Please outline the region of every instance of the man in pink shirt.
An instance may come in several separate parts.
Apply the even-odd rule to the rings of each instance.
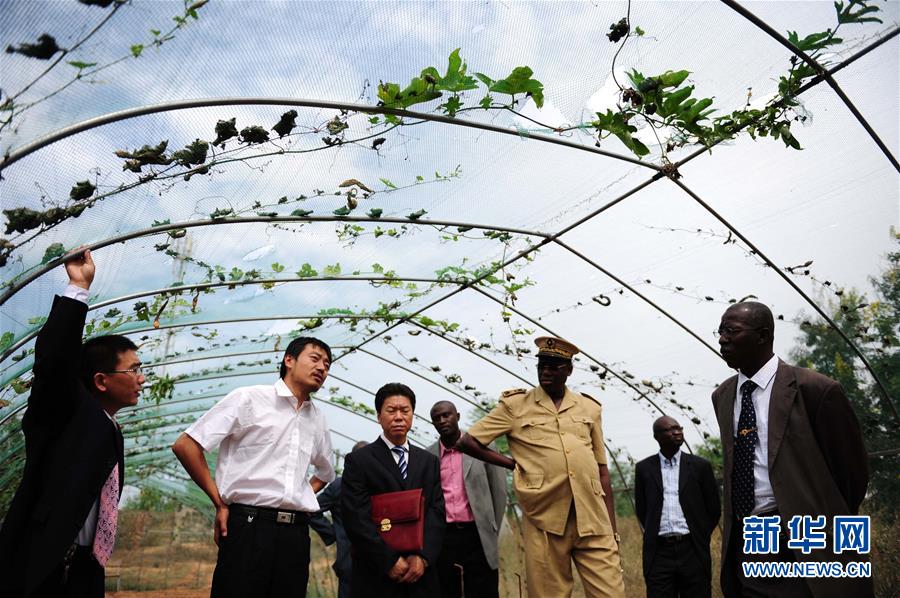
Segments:
[[[464,595],[468,598],[498,598],[498,537],[506,506],[506,473],[502,468],[485,463],[457,451],[454,447],[461,434],[459,427],[459,414],[453,402],[441,401],[433,406],[430,413],[432,423],[441,438],[427,449],[439,458],[441,479],[446,511],[446,525],[443,547],[437,566],[443,598],[457,598]]]

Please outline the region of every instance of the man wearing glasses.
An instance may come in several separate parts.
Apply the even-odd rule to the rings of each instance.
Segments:
[[[733,596],[859,596],[872,596],[872,578],[801,578],[744,576],[741,563],[752,561],[860,561],[866,558],[855,553],[833,554],[832,524],[835,515],[856,515],[866,492],[868,480],[867,455],[857,418],[839,383],[818,373],[784,363],[773,353],[774,319],[768,307],[758,302],[742,302],[729,307],[722,317],[717,333],[723,359],[739,373],[726,380],[713,392],[712,399],[717,416],[724,452],[724,521],[721,582],[725,598]],[[743,554],[743,520],[750,516],[779,516],[782,531],[793,516],[825,516],[827,548],[804,553],[787,548],[787,535],[781,534],[777,553],[760,555]]]
[[[538,348],[538,386],[530,390],[516,389],[503,392],[497,406],[460,438],[457,448],[473,457],[514,470],[514,486],[522,512],[528,594],[533,598],[571,596],[573,585],[571,566],[573,560],[588,598],[625,596],[619,557],[613,498],[603,439],[600,404],[587,395],[576,393],[566,387],[566,380],[573,372],[572,357],[579,351],[573,344],[558,338],[540,337],[534,340]],[[501,435],[507,435],[512,459],[490,450],[487,445]]]
[[[682,452],[680,448],[684,441],[682,427],[673,417],[662,416],[653,423],[653,435],[660,448],[659,452],[639,462],[635,467],[634,488],[635,509],[643,531],[643,570],[648,598],[680,596],[702,598],[711,596],[711,578],[710,537],[719,520],[721,511],[718,490],[711,464],[700,457]]]
[[[128,338],[116,335],[96,337],[82,344],[82,334],[87,312],[88,292],[96,272],[90,250],[79,251],[64,262],[69,282],[62,296],[57,296],[36,341],[31,392],[21,426],[25,435],[26,457],[23,476],[0,531],[0,596],[104,596],[104,572],[115,542],[118,503],[124,478],[123,437],[113,417],[121,408],[137,404],[144,378],[135,346]]]
[[[212,597],[302,597],[306,595],[310,556],[309,519],[320,510],[315,494],[335,478],[330,435],[324,414],[312,401],[311,395],[321,387],[327,378],[332,356],[329,346],[314,337],[298,337],[287,346],[280,370],[280,378],[273,384],[243,387],[231,392],[187,429],[172,446],[172,450],[192,479],[209,497],[216,509],[214,537],[219,549],[211,590]],[[217,449],[218,457],[214,481],[203,453]],[[313,475],[307,479],[309,466],[314,468]]]

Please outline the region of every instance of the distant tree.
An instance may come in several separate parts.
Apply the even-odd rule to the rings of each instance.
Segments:
[[[833,329],[821,319],[801,317],[799,344],[790,354],[797,365],[814,369],[838,381],[843,387],[853,406],[861,425],[868,451],[879,455],[869,459],[870,473],[869,495],[864,507],[891,520],[895,519],[900,501],[900,456],[895,452],[900,448],[900,427],[870,375],[866,372],[859,359]],[[855,290],[837,291],[828,306],[834,320],[844,333],[856,342],[884,383],[890,396],[896,399],[900,394],[900,250],[887,254],[887,266],[879,277],[871,279],[873,299]],[[895,241],[900,242],[900,234],[892,228],[891,233]]]
[[[145,486],[140,489],[140,493],[127,502],[123,507],[125,509],[142,511],[163,512],[171,512],[177,510],[180,505],[178,501],[164,494],[157,489],[150,486]]]
[[[723,455],[721,439],[717,436],[710,435],[704,439],[703,443],[693,447],[695,455],[703,458],[710,462],[712,466],[716,480],[721,485],[723,477]]]

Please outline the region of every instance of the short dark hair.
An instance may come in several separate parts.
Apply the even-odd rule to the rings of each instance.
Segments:
[[[762,303],[754,301],[744,301],[730,306],[727,311],[734,311],[739,310],[744,312],[747,316],[747,322],[758,328],[768,328],[774,337],[774,330],[775,324],[773,315],[769,307]]]
[[[285,351],[285,357],[289,355],[296,359],[302,352],[307,345],[311,344],[325,351],[330,363],[332,360],[332,351],[328,344],[314,337],[298,337],[290,342]],[[284,378],[287,372],[283,357],[280,367],[280,378]]]
[[[380,413],[382,407],[385,400],[389,397],[398,395],[403,396],[409,399],[413,410],[415,410],[416,400],[415,395],[411,388],[401,383],[389,383],[384,385],[376,392],[375,399],[375,408],[377,413]]]
[[[90,339],[82,345],[80,369],[82,382],[91,393],[97,390],[94,381],[94,374],[109,372],[116,369],[121,354],[131,350],[137,351],[137,346],[129,338],[119,335],[106,335]]]

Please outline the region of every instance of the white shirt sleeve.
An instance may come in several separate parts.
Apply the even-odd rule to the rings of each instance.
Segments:
[[[324,415],[321,415],[319,423],[319,432],[321,437],[321,441],[316,443],[314,451],[310,461],[315,468],[313,475],[324,482],[329,483],[335,479],[336,474],[332,464],[332,446],[330,434]]]
[[[74,299],[87,304],[89,297],[89,290],[72,284],[68,284],[61,295],[68,298]]]
[[[194,422],[185,432],[202,446],[204,450],[208,452],[216,449],[226,437],[233,433],[239,426],[239,412],[243,402],[243,394],[239,388],[230,393]]]

